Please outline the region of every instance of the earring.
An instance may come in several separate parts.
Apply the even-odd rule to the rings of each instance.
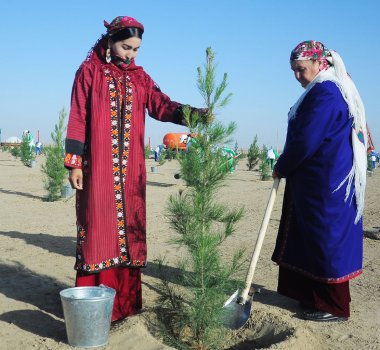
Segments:
[[[111,51],[109,47],[106,51],[106,58],[105,58],[107,63],[110,63],[111,61]]]

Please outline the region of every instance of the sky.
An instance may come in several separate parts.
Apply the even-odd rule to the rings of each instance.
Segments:
[[[21,137],[22,131],[28,129],[44,143],[48,143],[62,107],[69,113],[71,91],[75,72],[96,40],[105,32],[102,20],[110,21],[117,16],[131,16],[143,23],[145,28],[142,44],[136,60],[172,100],[198,107],[205,106],[196,86],[197,67],[204,65],[206,47],[211,47],[216,54],[217,82],[221,81],[224,72],[228,73],[228,91],[233,94],[231,103],[217,113],[217,119],[225,124],[232,122],[238,124],[233,140],[242,148],[248,148],[257,134],[259,144],[282,149],[285,140],[287,125],[287,112],[303,91],[290,69],[289,56],[292,49],[303,40],[318,40],[341,55],[349,72],[356,84],[366,108],[367,120],[376,148],[380,149],[380,72],[379,68],[380,46],[380,0],[336,0],[332,2],[320,2],[313,0],[148,0],[130,1],[70,0],[58,1],[18,0],[1,2],[0,45],[0,125],[2,141],[11,136]],[[168,123],[160,123],[147,116],[145,142],[153,147],[161,143],[165,134],[171,132],[186,132],[186,128]]]

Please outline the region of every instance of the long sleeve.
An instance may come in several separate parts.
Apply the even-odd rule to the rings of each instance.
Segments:
[[[294,119],[289,121],[286,142],[284,150],[277,162],[275,168],[276,173],[281,177],[286,177],[296,170],[302,162],[312,156],[319,148],[323,142],[337,115],[335,100],[340,92],[336,86],[332,89],[328,88],[329,84],[336,85],[331,82],[317,83],[309,92],[301,104]]]
[[[148,114],[155,119],[165,122],[170,122],[182,125],[184,123],[182,111],[181,110],[182,104],[172,101],[168,96],[164,94],[151,78],[147,74],[147,104]]]
[[[86,135],[86,124],[88,117],[90,114],[91,89],[92,81],[92,72],[89,66],[85,65],[79,69],[76,75],[73,86],[71,100],[71,106],[66,139],[66,153],[78,155],[82,155],[83,153]]]

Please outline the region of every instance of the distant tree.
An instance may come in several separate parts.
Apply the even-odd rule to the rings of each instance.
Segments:
[[[151,151],[149,145],[145,145],[144,148],[144,153],[145,159],[149,159],[151,154]]]
[[[258,137],[259,136],[255,135],[254,139],[248,150],[247,157],[247,164],[248,170],[254,170],[252,169],[256,166],[260,159],[260,149],[258,145]]]
[[[17,147],[17,146],[15,147],[11,147],[9,151],[13,157],[14,156],[15,158],[19,158],[21,155],[21,147]]]
[[[239,148],[238,143],[236,140],[234,147],[234,151],[237,156],[239,153]]]
[[[34,146],[28,134],[24,135],[23,134],[22,144],[21,142],[20,150],[19,155],[20,153],[20,158],[23,164],[27,166],[31,166],[31,163],[35,158]]]
[[[260,153],[259,157],[260,159],[259,171],[261,179],[261,180],[265,181],[270,179],[271,177],[271,172],[270,174],[271,168],[270,170],[270,165],[268,162],[267,155],[268,149],[266,145],[263,145],[262,150],[261,148]]]
[[[64,166],[64,136],[66,129],[65,123],[66,113],[63,108],[59,114],[59,120],[55,127],[54,132],[51,133],[51,137],[54,143],[49,147],[45,147],[46,161],[42,168],[42,172],[46,175],[45,186],[48,192],[48,196],[47,197],[48,201],[55,201],[61,198],[61,192],[63,188],[64,181],[67,176],[68,172]]]
[[[173,160],[176,156],[176,152],[170,147],[168,147],[165,151],[166,159],[170,160],[169,161]]]
[[[158,160],[158,165],[161,166],[166,162],[166,150],[163,150],[160,154]]]

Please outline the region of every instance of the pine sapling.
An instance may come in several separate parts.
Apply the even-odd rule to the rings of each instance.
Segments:
[[[29,136],[28,135],[24,135],[22,139],[22,141],[19,154],[20,154],[20,158],[23,164],[27,166],[31,166],[31,162],[36,159],[35,158],[34,147]]]
[[[258,138],[256,134],[254,138],[254,139],[248,150],[247,157],[247,164],[248,170],[253,170],[254,168],[257,164],[259,162],[261,153],[260,154],[260,149],[257,143],[258,143]]]
[[[47,197],[48,201],[55,201],[61,198],[61,194],[65,179],[67,176],[67,171],[64,166],[64,136],[66,129],[65,123],[66,113],[64,109],[62,109],[59,115],[59,120],[55,127],[54,132],[51,133],[51,137],[54,143],[49,147],[45,147],[46,157],[46,161],[42,168],[43,173],[46,175],[45,186],[48,192],[48,196]]]
[[[262,149],[261,149],[259,158],[260,158],[259,172],[260,174],[261,180],[265,181],[271,179],[271,175],[270,170],[271,172],[269,161],[268,163],[267,155],[268,149],[264,144]]]
[[[149,145],[145,145],[144,148],[144,155],[145,159],[149,159],[151,154],[151,151]]]
[[[208,112],[206,116],[200,116],[196,113],[191,113],[190,107],[184,107],[185,118],[191,133],[196,135],[187,151],[179,155],[180,175],[187,185],[187,189],[169,198],[167,215],[171,226],[178,234],[174,242],[187,251],[186,257],[178,265],[178,275],[170,277],[176,283],[170,283],[163,272],[162,277],[160,304],[161,316],[166,326],[163,335],[167,342],[179,349],[220,349],[223,342],[225,331],[222,325],[222,307],[227,295],[236,288],[236,280],[232,284],[231,279],[241,266],[244,249],[240,249],[235,253],[230,261],[223,261],[221,257],[221,245],[235,233],[237,223],[243,216],[243,208],[232,208],[215,200],[218,190],[223,186],[229,173],[225,170],[225,157],[222,150],[224,144],[231,142],[231,137],[236,128],[235,122],[226,126],[214,120],[215,110],[228,104],[231,94],[222,97],[227,85],[227,74],[224,74],[222,82],[216,87],[215,80],[214,54],[209,47],[206,52],[206,64],[203,70],[198,67],[198,88],[204,99]]]

